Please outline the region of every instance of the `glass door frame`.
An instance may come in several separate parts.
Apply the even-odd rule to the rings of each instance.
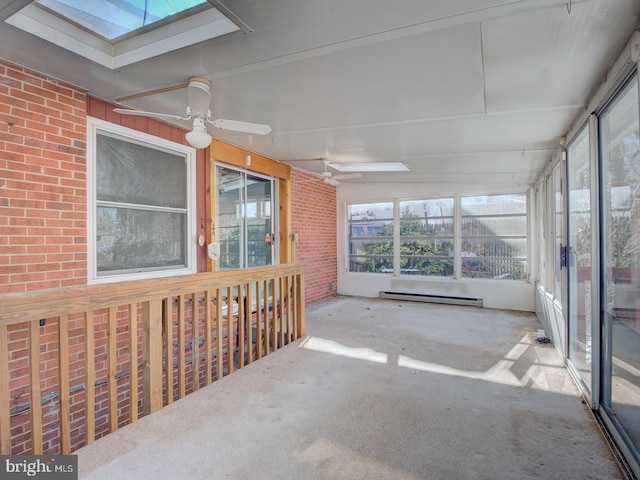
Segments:
[[[580,388],[594,410],[598,409],[600,403],[601,381],[601,354],[602,324],[600,312],[600,176],[598,165],[598,118],[595,114],[591,114],[588,120],[567,143],[567,147],[571,146],[586,128],[589,138],[590,201],[591,243],[591,306],[590,310],[591,320],[591,353],[590,388],[584,381],[577,367],[572,361],[571,352],[573,313],[571,307],[573,302],[572,293],[572,277],[570,273],[572,266],[572,257],[570,241],[571,230],[570,225],[571,220],[570,169],[571,156],[567,153],[565,169],[566,189],[565,204],[566,216],[565,220],[567,253],[566,284],[564,294],[565,314],[567,330],[567,366],[578,381]]]
[[[599,244],[597,261],[599,286],[598,295],[598,317],[600,329],[600,348],[599,363],[597,371],[599,375],[599,397],[596,409],[606,428],[623,454],[628,465],[636,476],[640,476],[640,460],[637,449],[613,411],[611,403],[611,397],[613,385],[613,360],[612,333],[606,318],[607,312],[602,300],[606,295],[606,265],[604,248],[606,248],[605,232],[600,220],[606,206],[604,195],[606,183],[603,147],[600,137],[600,119],[616,101],[620,93],[626,89],[630,82],[635,81],[640,99],[640,72],[635,64],[601,104],[593,116],[596,117],[594,123],[596,143],[595,150],[598,159],[597,163],[598,221],[599,232],[598,237]],[[640,100],[638,106],[640,118]]]
[[[217,186],[218,182],[218,168],[224,168],[236,172],[240,175],[242,192],[241,202],[244,207],[239,209],[240,215],[242,216],[240,238],[240,264],[238,268],[248,268],[248,255],[247,251],[248,233],[248,225],[246,213],[247,209],[246,207],[248,198],[247,193],[247,177],[254,177],[270,183],[270,209],[271,226],[269,234],[269,242],[265,237],[265,243],[267,243],[271,261],[264,265],[277,265],[279,261],[276,245],[276,240],[278,237],[278,217],[276,214],[276,206],[278,203],[278,191],[276,179],[273,177],[227,164],[223,162],[215,161],[213,170],[216,187],[214,194],[216,199],[215,204],[215,212],[213,212],[214,226],[213,230],[215,243],[219,243],[218,232],[219,194]],[[216,270],[226,270],[234,268],[220,268],[218,260],[216,262]]]

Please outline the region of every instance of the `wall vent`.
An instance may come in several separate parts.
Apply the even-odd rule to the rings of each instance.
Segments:
[[[384,299],[412,301],[418,302],[444,304],[450,305],[483,307],[483,300],[476,298],[445,296],[396,292],[380,291],[380,298]]]

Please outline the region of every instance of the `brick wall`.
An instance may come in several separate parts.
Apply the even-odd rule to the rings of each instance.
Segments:
[[[153,120],[114,114],[110,104],[86,96],[84,91],[0,61],[0,294],[85,284],[87,277],[87,233],[86,116],[91,116],[178,142],[184,142],[184,131]],[[307,303],[312,303],[335,294],[337,252],[336,237],[336,188],[298,169],[292,172],[292,231],[300,236],[295,246],[295,260],[308,264],[305,289]],[[12,453],[27,453],[31,450],[29,349],[28,326],[21,324],[8,327],[8,345],[1,347],[9,359]],[[40,389],[42,397],[45,453],[58,453],[60,443],[57,363],[58,359],[57,319],[46,319],[40,330]],[[70,347],[72,443],[74,449],[84,443],[84,351],[84,319],[73,316],[68,326]],[[96,377],[96,437],[108,433],[105,399],[107,321],[104,312],[94,312]],[[118,384],[119,416],[127,417],[128,401],[126,373],[128,367],[126,355],[118,355],[117,371],[122,377]],[[204,150],[198,156],[197,216],[204,219],[205,179]],[[118,312],[118,345],[127,345],[126,319]],[[204,252],[199,252],[198,271],[206,270]]]
[[[15,292],[82,284],[86,283],[86,98],[84,92],[52,79],[28,72],[18,67],[0,63],[0,231],[0,293]]]
[[[324,182],[316,176],[294,168],[292,172],[292,233],[299,235],[294,247],[295,261],[307,263],[307,271],[305,281],[305,300],[308,305],[336,294],[337,270],[337,222],[336,187]]]

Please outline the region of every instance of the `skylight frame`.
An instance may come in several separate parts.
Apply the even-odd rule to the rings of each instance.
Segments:
[[[175,50],[241,30],[247,32],[247,28],[235,16],[214,7],[209,0],[210,8],[142,32],[136,31],[113,43],[104,39],[96,34],[78,26],[74,23],[32,3],[7,19],[7,23],[113,70]]]
[[[111,44],[116,44],[133,36],[143,34],[151,30],[162,27],[162,26],[199,13],[212,7],[207,0],[195,0],[201,2],[186,9],[164,17],[146,24],[140,27],[133,28],[124,33],[110,37],[104,34],[96,28],[92,28],[88,21],[83,23],[81,19],[71,17],[67,17],[63,11],[59,11],[51,6],[40,2],[61,2],[61,0],[35,0],[31,3],[38,8],[42,9],[53,15],[57,16],[65,21],[98,37]],[[119,23],[117,18],[104,18],[109,23],[115,24]],[[125,11],[123,15],[131,19],[135,17],[133,13]],[[138,19],[143,22],[144,18]]]

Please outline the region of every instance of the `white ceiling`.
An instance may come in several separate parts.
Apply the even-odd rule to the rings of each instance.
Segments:
[[[189,76],[203,76],[213,81],[213,117],[270,124],[274,132],[268,138],[213,130],[214,136],[281,161],[327,157],[336,162],[406,162],[411,173],[367,174],[351,182],[420,182],[519,185],[532,184],[573,122],[640,21],[640,1],[636,0],[407,0],[398,3],[385,0],[236,0],[224,2],[253,32],[237,32],[112,71],[4,23],[0,24],[0,57],[81,87],[96,97],[113,100],[186,82]],[[129,100],[130,106],[158,112],[184,114],[186,89]],[[6,18],[30,1],[4,0],[0,4],[0,18]],[[296,161],[295,166],[316,171],[323,169],[320,161]]]

